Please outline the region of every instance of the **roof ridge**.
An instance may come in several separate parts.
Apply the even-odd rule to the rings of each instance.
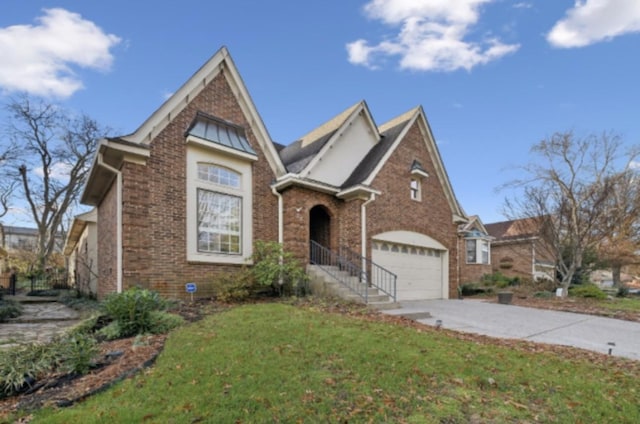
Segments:
[[[382,124],[378,128],[379,132],[381,133],[402,123],[411,119],[420,108],[420,106],[417,106],[407,111],[401,114],[402,115],[397,116]]]
[[[301,143],[301,147],[305,147],[329,133],[338,129],[356,109],[364,104],[362,100],[349,107],[332,118],[313,129],[298,139]]]

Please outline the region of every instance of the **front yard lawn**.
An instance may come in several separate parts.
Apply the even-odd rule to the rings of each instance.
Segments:
[[[33,423],[99,422],[192,423],[332,422],[417,423],[561,422],[640,423],[639,389],[640,363],[592,354],[582,354],[570,349],[525,348],[518,343],[503,344],[458,337],[449,332],[354,310],[343,314],[327,313],[317,306],[304,308],[282,304],[259,304],[242,306],[209,316],[203,320],[178,329],[171,333],[155,366],[107,391],[71,408],[60,410],[43,409],[35,414]]]

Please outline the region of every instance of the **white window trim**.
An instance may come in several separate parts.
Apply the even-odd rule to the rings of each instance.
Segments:
[[[252,255],[253,240],[252,203],[253,194],[252,173],[252,162],[241,156],[232,156],[225,152],[214,149],[206,148],[193,144],[187,144],[187,167],[186,183],[187,197],[186,237],[187,261],[192,262],[232,264],[248,264]],[[198,199],[197,194],[198,188],[223,194],[227,194],[241,198],[241,253],[226,253],[204,252],[198,250]],[[232,187],[198,179],[198,163],[203,164],[209,164],[230,170],[240,175],[240,187]]]
[[[491,265],[491,246],[489,241],[483,238],[464,238],[464,244],[465,260],[467,264],[487,265]],[[467,241],[475,241],[475,261],[469,261],[467,253]],[[483,251],[482,249],[483,245],[487,245],[487,262],[485,263],[482,259],[483,255]]]
[[[412,200],[420,202],[422,199],[421,180],[418,178],[411,178],[410,183],[410,192],[411,198]],[[416,186],[414,189],[414,182]],[[415,197],[414,195],[415,192]]]

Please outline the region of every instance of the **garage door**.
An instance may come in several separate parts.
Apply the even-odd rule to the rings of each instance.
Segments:
[[[445,251],[437,249],[381,240],[373,240],[372,260],[377,264],[389,270],[397,275],[397,300],[441,299],[448,296],[443,269],[443,263],[446,256]]]

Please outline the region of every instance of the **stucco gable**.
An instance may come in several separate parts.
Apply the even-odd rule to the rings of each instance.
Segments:
[[[301,178],[319,181],[337,187],[341,187],[361,161],[380,140],[380,136],[365,101],[361,101],[342,112],[280,151],[281,157],[289,172],[297,175]]]

